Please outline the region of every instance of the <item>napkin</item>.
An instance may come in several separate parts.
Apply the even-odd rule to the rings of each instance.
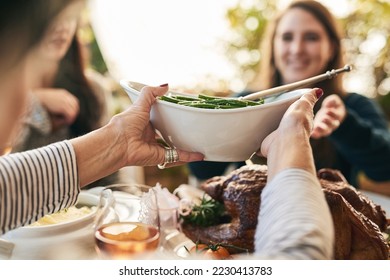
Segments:
[[[144,216],[147,216],[146,209],[159,209],[160,219],[163,222],[172,219],[172,216],[179,207],[179,198],[170,192],[167,188],[163,188],[159,182],[150,191],[142,196],[141,201],[141,212],[144,208]],[[157,200],[158,207],[156,207],[156,198]],[[149,215],[150,217],[150,212]]]
[[[170,192],[167,188],[163,188],[160,183],[157,183],[155,187],[153,188],[157,196],[158,205],[160,209],[174,209],[178,208],[179,204],[179,198]]]

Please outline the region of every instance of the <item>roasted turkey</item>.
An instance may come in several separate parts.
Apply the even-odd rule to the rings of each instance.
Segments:
[[[260,165],[248,165],[234,171],[227,176],[220,176],[214,177],[208,180],[201,186],[204,191],[216,200],[224,203],[226,211],[231,218],[230,222],[211,226],[203,228],[184,223],[182,227],[184,233],[194,242],[199,241],[205,243],[213,242],[214,243],[225,243],[252,251],[254,247],[254,235],[257,223],[258,212],[260,204],[260,193],[266,184],[267,178],[267,170],[266,166]],[[238,253],[243,252],[238,249],[228,248],[231,253]]]
[[[381,232],[388,227],[385,211],[349,184],[338,170],[325,169],[318,171],[318,176],[331,212],[335,229],[335,236],[334,259],[389,259],[389,248]],[[185,222],[182,226],[183,232],[194,242],[211,243],[223,243],[246,249],[250,252],[254,252],[254,237],[260,204],[260,195],[267,182],[267,167],[263,165],[247,165],[231,172],[226,176],[218,176],[211,178],[202,184],[202,189],[214,199],[223,202],[227,213],[230,217],[230,222],[204,227],[195,226]],[[243,251],[233,248],[228,248],[231,253],[239,253]]]

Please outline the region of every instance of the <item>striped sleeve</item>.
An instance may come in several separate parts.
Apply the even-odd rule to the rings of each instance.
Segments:
[[[322,190],[318,181],[315,177],[306,171],[298,169],[287,169],[278,174],[264,189],[261,195],[261,204],[255,238],[255,246],[256,254],[262,258],[271,259],[331,259],[333,255],[334,232],[332,218]]]
[[[53,213],[75,204],[80,190],[75,152],[69,141],[64,141],[41,148],[25,152],[12,154],[0,157],[0,235],[12,229],[32,223],[47,214]]]

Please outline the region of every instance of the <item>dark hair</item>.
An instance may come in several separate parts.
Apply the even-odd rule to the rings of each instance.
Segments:
[[[104,105],[91,86],[85,75],[85,63],[83,47],[78,38],[76,33],[67,52],[60,64],[54,87],[59,88],[64,88],[77,97],[80,107],[80,111],[78,116],[75,121],[71,126],[72,137],[76,137],[82,135],[100,127],[100,119],[103,112],[103,107]]]
[[[266,33],[263,39],[261,48],[262,56],[259,73],[255,80],[254,85],[261,89],[274,87],[281,85],[281,77],[280,72],[275,68],[273,48],[274,40],[277,27],[282,17],[289,11],[293,9],[302,9],[313,15],[324,27],[331,43],[334,51],[333,57],[329,62],[324,71],[340,68],[344,66],[343,57],[343,52],[341,44],[342,33],[335,18],[325,6],[316,1],[310,0],[301,0],[293,2],[272,21],[267,27]],[[309,139],[313,149],[313,153],[317,166],[319,162],[322,164],[319,168],[332,166],[335,161],[335,148],[326,137],[319,139]],[[320,109],[325,96],[333,94],[337,94],[342,97],[346,95],[342,85],[342,78],[341,75],[331,79],[316,84],[312,86],[322,88],[324,92],[324,97],[317,102],[314,108],[314,113]]]
[[[32,48],[40,42],[50,22],[67,6],[75,0],[58,0],[54,1],[40,0],[10,0],[6,1],[0,1],[0,54],[1,72],[15,66],[27,53]]]
[[[261,88],[269,88],[281,85],[281,74],[275,66],[273,48],[274,40],[277,27],[281,19],[286,13],[292,9],[301,9],[306,11],[313,15],[324,27],[334,50],[334,55],[324,70],[324,72],[328,70],[340,68],[344,66],[343,57],[343,51],[341,45],[341,39],[342,37],[340,29],[335,18],[325,6],[316,1],[308,0],[304,1],[294,1],[271,22],[267,27],[266,33],[261,45],[262,56],[259,73],[254,82],[254,84]],[[334,78],[317,84],[315,86],[323,89],[325,95],[336,94],[341,96],[346,95],[342,85],[342,76],[338,76]],[[323,98],[316,105],[316,112],[320,106]]]

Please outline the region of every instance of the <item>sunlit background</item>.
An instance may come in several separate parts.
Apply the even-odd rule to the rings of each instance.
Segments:
[[[124,78],[153,85],[169,82],[174,87],[219,91],[241,91],[254,73],[248,72],[243,73],[241,68],[258,62],[261,54],[257,49],[250,50],[244,47],[234,53],[228,51],[230,45],[241,39],[236,33],[242,28],[255,32],[259,25],[259,19],[249,13],[257,9],[267,19],[273,16],[272,7],[281,8],[291,2],[287,0],[274,1],[254,0],[220,0],[216,1],[204,0],[149,0],[137,1],[115,0],[91,0],[89,5],[91,22],[104,58],[111,74],[117,80]],[[378,89],[374,75],[376,61],[388,42],[390,21],[383,15],[375,18],[387,22],[387,30],[381,30],[380,22],[367,22],[367,26],[372,25],[365,39],[359,30],[360,26],[350,26],[347,35],[357,37],[345,42],[347,49],[352,48],[353,40],[359,40],[359,55],[353,58],[355,69],[354,74],[348,75],[345,82],[347,89],[369,96],[376,96]],[[366,1],[338,0],[336,6],[333,0],[321,1],[342,21],[353,13],[358,14],[360,9],[367,13],[367,20],[372,20],[375,16],[370,18],[369,13],[374,13],[374,2],[388,9],[388,1]],[[228,18],[228,9],[242,13],[248,12],[247,17],[240,22],[243,27],[232,26],[232,18]],[[390,80],[385,77],[379,88],[379,93],[383,95],[390,91]]]
[[[171,88],[210,94],[225,95],[241,91],[247,87],[254,78],[261,55],[260,43],[265,26],[278,10],[291,2],[290,0],[144,0],[140,1],[122,0],[89,0],[86,19],[93,28],[88,43],[92,48],[91,64],[94,68],[112,79],[115,85],[113,112],[118,112],[129,105],[129,99],[117,84],[122,78],[153,85],[169,83]],[[346,89],[377,99],[390,119],[390,41],[390,0],[319,0],[333,12],[344,28],[345,34],[343,45],[346,51],[347,62],[353,65],[355,71],[343,75]],[[152,185],[158,182],[165,186],[176,186],[187,181],[187,170],[182,167],[169,168],[163,171],[153,167],[146,167],[145,172],[146,183]]]
[[[91,19],[99,45],[112,75],[118,79],[125,78],[154,85],[169,82],[171,86],[185,86],[191,88],[206,83],[205,76],[209,84],[213,81],[237,79],[239,81],[238,73],[227,59],[221,42],[229,33],[228,25],[225,16],[227,9],[235,5],[237,0],[212,1],[208,0],[166,0],[162,1],[154,0],[133,1],[117,0],[91,1]]]

